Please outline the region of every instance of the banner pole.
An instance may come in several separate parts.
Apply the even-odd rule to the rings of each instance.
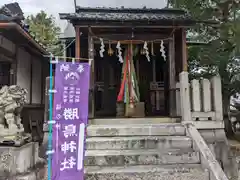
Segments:
[[[49,88],[48,92],[49,96],[49,122],[53,121],[52,120],[53,114],[53,103],[52,99],[53,100],[51,91],[53,90],[53,65],[52,61],[53,57],[51,55],[50,60],[50,72],[49,70],[50,75]],[[48,156],[48,180],[51,180],[51,168],[52,170],[51,164],[52,166],[51,159],[51,153],[50,153],[52,150],[52,123],[49,123],[49,127],[48,142],[48,153],[49,151]]]

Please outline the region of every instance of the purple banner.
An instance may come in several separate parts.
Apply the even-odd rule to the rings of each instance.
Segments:
[[[89,85],[90,67],[88,63],[60,62],[56,64],[55,77],[55,85],[54,89],[57,91],[54,93],[53,114],[53,118],[56,122],[53,126],[53,148],[54,152],[52,158],[52,176],[51,180],[84,180],[84,160],[85,128],[88,122],[88,105]]]

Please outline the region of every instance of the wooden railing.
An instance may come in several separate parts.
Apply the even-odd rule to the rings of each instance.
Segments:
[[[215,76],[210,79],[203,79],[199,80],[195,79],[189,82],[188,73],[183,71],[179,76],[181,81],[176,84],[176,109],[177,115],[181,116],[183,122],[210,121],[221,122],[223,121],[222,102],[221,80],[219,76]]]

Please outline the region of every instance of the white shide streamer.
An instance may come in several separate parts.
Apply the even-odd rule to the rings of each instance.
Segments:
[[[118,41],[116,48],[118,50],[118,54],[119,62],[122,63],[123,63],[122,53],[121,50],[122,50],[120,42]]]
[[[162,39],[160,46],[160,50],[161,54],[164,59],[165,62],[166,60],[166,54],[164,46],[164,43]]]
[[[105,46],[102,38],[99,38],[101,44],[99,53],[101,58],[105,57],[104,56],[103,54],[105,51]]]
[[[145,55],[148,61],[149,62],[150,62],[150,58],[148,48],[147,42],[145,40],[143,48],[145,51]]]

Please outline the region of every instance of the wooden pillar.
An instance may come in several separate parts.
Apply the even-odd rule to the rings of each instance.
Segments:
[[[41,65],[41,104],[44,104],[44,100],[45,94],[44,88],[45,78],[46,78],[44,73],[45,63],[44,58],[40,61]]]
[[[66,44],[66,40],[62,40],[63,50],[64,48],[63,54],[65,63],[67,61],[67,57],[66,59],[67,55],[67,51],[66,46],[67,48]]]
[[[103,82],[104,82],[103,85],[103,90],[104,88],[103,95],[103,100],[102,98],[103,106],[103,112],[105,113],[109,113],[109,112],[112,107],[109,107],[110,92],[109,91],[110,80],[109,75],[110,77],[109,64],[109,57],[106,56],[102,61],[104,67],[103,70],[104,79]]]
[[[183,71],[188,71],[187,55],[187,50],[186,35],[186,30],[184,29],[182,29],[182,39],[181,37],[182,41],[182,63]]]
[[[177,116],[176,115],[176,98],[175,100],[176,92],[175,93],[176,85],[176,77],[175,60],[175,41],[174,34],[171,40],[169,40],[169,56],[168,61],[169,69],[169,92],[170,90],[169,97],[169,112],[171,117]]]
[[[80,58],[80,29],[78,26],[75,28],[76,34],[76,39],[75,42],[76,40],[75,45],[75,56],[76,58]],[[80,59],[76,60],[79,61],[79,60]]]
[[[17,73],[18,57],[18,47],[16,44],[15,49],[15,53],[13,58],[13,62],[11,63],[10,74],[10,85],[16,85],[17,83]]]
[[[33,62],[34,60],[32,54],[30,57],[30,93],[29,91],[30,95],[29,103],[32,104],[33,89]]]
[[[152,58],[152,69],[153,75],[152,73],[153,77],[153,82],[156,82],[156,62],[155,58]]]
[[[88,37],[88,58],[91,59],[92,59],[91,65],[90,76],[90,84],[89,101],[89,118],[94,118],[95,114],[95,96],[94,89],[95,83],[95,79],[94,62],[94,45],[93,38],[89,32]]]

